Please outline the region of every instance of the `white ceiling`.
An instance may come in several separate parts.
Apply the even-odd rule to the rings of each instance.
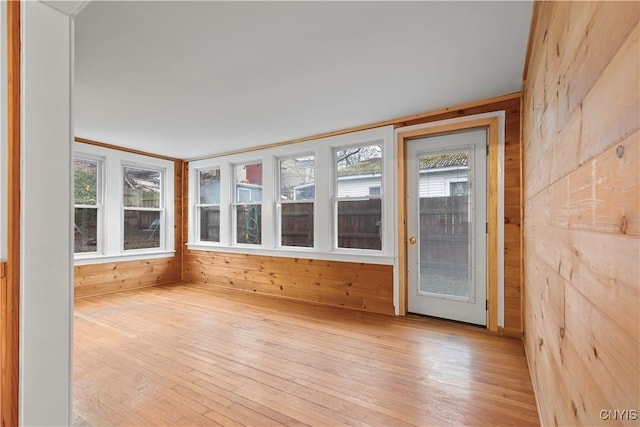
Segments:
[[[520,90],[532,5],[528,2],[141,2],[91,1],[75,19],[75,136],[185,159],[293,139],[464,103]]]

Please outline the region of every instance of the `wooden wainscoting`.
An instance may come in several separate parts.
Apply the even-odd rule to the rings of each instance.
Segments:
[[[75,298],[79,298],[116,292],[132,289],[176,282],[180,280],[181,271],[180,258],[175,256],[167,258],[148,259],[122,262],[116,262],[75,266],[74,271],[74,286]]]
[[[339,306],[378,313],[394,314],[393,295],[393,266],[294,258],[190,250],[184,254],[183,280],[194,283],[203,283],[270,295],[275,295],[327,305]]]

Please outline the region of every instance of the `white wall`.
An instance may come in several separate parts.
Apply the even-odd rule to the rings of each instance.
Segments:
[[[419,197],[449,197],[451,194],[450,187],[450,183],[455,182],[466,182],[468,179],[466,171],[462,170],[446,170],[442,171],[434,171],[430,173],[420,173],[419,184]]]
[[[22,104],[21,223],[20,392],[20,420],[23,425],[70,425],[71,404],[70,365],[72,284],[71,212],[71,167],[70,96],[71,26],[69,17],[39,2],[29,1],[22,3]]]
[[[362,197],[369,196],[369,187],[381,187],[382,181],[380,175],[377,176],[364,176],[356,178],[350,177],[339,178],[337,182],[336,195],[338,197]]]

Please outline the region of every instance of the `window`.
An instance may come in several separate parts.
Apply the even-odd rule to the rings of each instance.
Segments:
[[[381,189],[382,177],[382,145],[367,145],[357,147],[339,148],[334,151],[335,169],[335,211],[337,247],[342,248],[382,250],[382,193]],[[378,194],[374,194],[369,190],[373,187],[378,187]]]
[[[160,248],[163,229],[161,225],[163,216],[162,193],[162,171],[146,169],[135,167],[123,166],[123,223],[124,227],[123,250],[129,250],[155,248]]]
[[[239,244],[244,244],[261,245],[262,241],[262,163],[249,163],[249,164],[234,165],[234,188],[235,200],[233,206],[235,225],[235,242]]]
[[[273,256],[355,262],[392,263],[395,244],[394,203],[382,203],[386,192],[395,187],[393,148],[393,126],[378,128],[325,138],[190,161],[188,166],[189,196],[188,248],[196,250],[205,250]]]
[[[74,253],[85,253],[98,252],[99,248],[99,228],[101,214],[102,198],[100,182],[101,168],[102,162],[98,160],[76,157],[74,160]]]
[[[314,174],[314,155],[279,160],[279,218],[280,246],[309,247],[314,247],[314,197],[315,193]]]
[[[157,257],[173,256],[174,244],[174,162],[153,157],[82,143],[74,142],[75,238],[75,265],[105,262],[111,259],[130,260]]]
[[[199,227],[199,240],[206,242],[220,242],[220,168],[214,168],[202,169],[197,171],[198,177],[198,189],[196,209],[197,220]]]
[[[450,196],[467,196],[468,192],[468,182],[464,181],[459,181],[457,182],[451,182],[449,183],[450,187]]]

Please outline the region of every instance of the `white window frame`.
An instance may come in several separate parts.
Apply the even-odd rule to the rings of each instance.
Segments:
[[[84,143],[74,142],[74,157],[87,158],[103,158],[102,193],[102,233],[103,241],[100,253],[78,253],[74,255],[74,264],[79,265],[105,263],[109,262],[168,257],[174,256],[174,186],[174,162],[168,160],[156,158]],[[155,248],[124,250],[123,195],[123,174],[125,166],[162,172],[161,185],[161,204],[163,210],[160,217],[160,229],[161,243],[159,248]],[[141,210],[146,208],[126,208],[134,210]]]
[[[264,188],[265,177],[264,168],[264,162],[260,159],[259,159],[232,164],[231,170],[232,172],[232,177],[231,182],[233,194],[233,202],[231,205],[231,215],[232,219],[231,224],[233,246],[244,247],[259,247],[263,246],[264,223],[263,212],[263,203],[265,199]],[[256,164],[260,164],[262,168],[262,178],[261,201],[255,201],[251,200],[244,202],[239,202],[239,190],[242,189],[237,186],[236,177],[236,168],[248,165],[253,165]],[[239,243],[237,233],[237,211],[239,206],[252,206],[255,205],[260,205],[260,215],[261,219],[260,224],[260,243]],[[252,199],[251,195],[248,199]]]
[[[96,235],[96,251],[90,252],[74,252],[74,255],[88,256],[102,254],[103,252],[103,242],[104,238],[103,227],[103,218],[104,178],[104,167],[105,161],[104,157],[80,153],[73,156],[74,164],[76,160],[96,162],[97,166],[96,189],[96,205],[75,204],[75,193],[74,196],[74,246],[75,244],[75,233],[76,229],[75,214],[75,209],[79,208],[84,209],[96,209],[97,226]]]
[[[395,203],[383,203],[382,223],[382,250],[365,250],[334,247],[333,232],[334,226],[333,213],[333,150],[339,147],[383,144],[383,181],[381,185],[385,190],[395,188],[397,166],[395,161],[394,134],[392,125],[377,128],[276,147],[189,161],[189,196],[188,249],[206,250],[271,256],[394,265],[396,249],[395,235],[397,227],[395,219]],[[280,246],[277,203],[279,196],[279,159],[303,156],[311,153],[315,156],[314,239],[314,248]],[[232,208],[235,200],[235,178],[233,166],[237,164],[247,164],[261,162],[263,169],[262,218],[262,245],[235,244],[235,227]],[[194,218],[197,170],[211,167],[217,165],[221,171],[221,243],[199,242]]]
[[[167,231],[165,220],[166,182],[166,172],[165,168],[123,160],[121,163],[121,197],[120,201],[121,205],[121,249],[123,253],[138,253],[155,252],[164,248]],[[160,173],[160,177],[159,208],[149,207],[138,207],[126,206],[124,203],[124,178],[126,169],[133,169]],[[156,248],[134,249],[124,249],[124,221],[125,211],[148,212],[159,212],[159,230],[157,231],[159,235],[159,246]]]
[[[385,245],[385,234],[383,230],[386,222],[384,204],[385,187],[384,186],[384,171],[385,163],[384,159],[385,149],[383,142],[378,142],[340,146],[333,147],[332,154],[333,166],[332,170],[333,192],[332,202],[333,210],[332,214],[333,220],[333,250],[339,252],[350,252],[354,251],[361,252],[379,253],[384,251]],[[338,196],[338,178],[337,152],[343,150],[362,147],[368,147],[380,144],[381,148],[381,160],[380,195],[369,195],[367,186],[367,195],[359,196]],[[381,249],[342,248],[338,246],[338,206],[339,202],[359,201],[366,201],[369,200],[380,200],[381,204],[381,222],[379,229],[381,244]]]
[[[316,200],[315,189],[313,199],[303,199],[299,200],[295,198],[295,189],[294,192],[294,198],[290,200],[281,200],[281,161],[292,160],[303,157],[313,157],[313,167],[314,181],[313,185],[315,186],[316,176],[316,155],[314,151],[281,157],[277,157],[275,171],[277,175],[276,188],[274,192],[276,205],[277,247],[286,249],[300,251],[314,251],[316,243],[315,225],[316,221],[318,207]],[[282,204],[302,204],[307,203],[313,204],[313,220],[314,234],[313,245],[309,247],[301,246],[291,246],[282,244]]]
[[[213,165],[208,167],[203,167],[195,170],[195,190],[193,199],[195,202],[194,218],[193,218],[195,230],[195,236],[194,236],[198,243],[215,244],[219,244],[222,240],[222,220],[220,221],[219,238],[218,242],[203,240],[201,240],[201,216],[202,208],[218,207],[222,218],[222,209],[221,204],[223,185],[222,168],[218,165]],[[201,197],[200,172],[208,170],[217,170],[220,178],[219,185],[219,203],[200,203]]]

